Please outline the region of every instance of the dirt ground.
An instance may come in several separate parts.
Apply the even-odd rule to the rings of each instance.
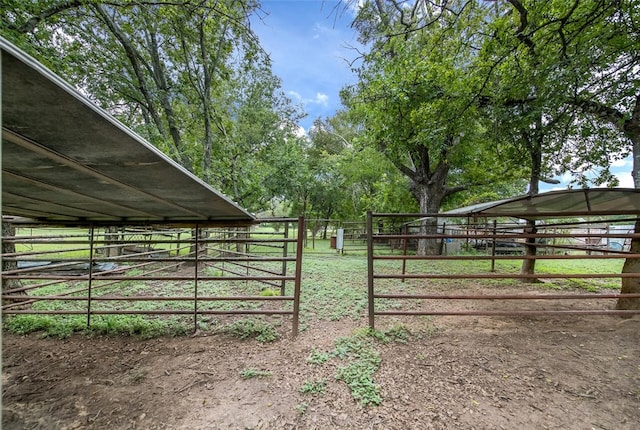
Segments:
[[[3,334],[2,344],[3,429],[328,429],[637,429],[640,425],[640,319],[597,316],[581,317],[467,317],[407,318],[400,321],[413,333],[408,343],[376,344],[383,361],[373,380],[381,387],[382,405],[364,406],[354,400],[346,384],[335,379],[337,362],[314,365],[307,360],[313,351],[331,351],[337,338],[367,324],[364,318],[358,321],[314,322],[296,339],[290,339],[283,323],[281,340],[267,344],[220,335],[213,335],[145,340],[123,337],[91,337],[75,336],[64,340]],[[326,380],[326,391],[322,394],[301,393],[304,382]],[[268,376],[245,379],[239,373],[247,368],[269,372]]]

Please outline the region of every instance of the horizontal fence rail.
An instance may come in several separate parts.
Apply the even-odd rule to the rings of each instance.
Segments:
[[[366,234],[368,269],[368,314],[370,327],[375,327],[375,316],[441,315],[462,316],[626,315],[640,314],[638,309],[617,309],[614,305],[616,300],[640,301],[640,294],[620,293],[621,282],[640,279],[640,273],[622,272],[622,263],[627,259],[639,259],[640,254],[631,252],[631,241],[640,237],[634,230],[637,217],[574,221],[573,214],[564,214],[552,220],[546,219],[533,224],[508,218],[496,219],[444,214],[375,214],[369,211],[366,222]],[[585,304],[576,309],[563,309],[562,304],[570,300]],[[520,293],[500,292],[507,284],[510,289],[537,289]],[[548,306],[532,309],[540,300],[554,305],[553,310]],[[548,288],[572,290],[570,293],[549,293]],[[526,263],[533,271],[522,269]],[[585,293],[584,289],[598,291]],[[455,287],[456,293],[448,292]]]
[[[202,315],[282,315],[291,317],[293,337],[298,334],[304,218],[260,220],[250,227],[218,228],[193,226],[193,228],[123,227],[60,228],[35,225],[18,227],[15,235],[3,237],[2,315],[86,315],[87,325],[91,326],[91,317],[97,315],[153,315],[158,316],[191,315],[195,331]]]

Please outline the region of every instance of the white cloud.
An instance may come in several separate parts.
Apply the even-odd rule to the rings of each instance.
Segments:
[[[318,92],[316,95],[316,97],[314,103],[316,103],[326,107],[327,105],[328,107],[329,100],[329,96],[323,93]]]
[[[619,183],[618,187],[623,188],[634,188],[634,183],[633,178],[630,172],[626,172],[628,173],[622,173],[616,174],[617,179],[618,177]]]
[[[319,105],[324,107],[328,107],[330,99],[328,95],[321,92],[317,92],[314,98],[304,98],[299,92],[295,91],[288,91],[287,94],[294,102],[300,103],[304,105],[313,104]]]
[[[302,138],[300,137],[305,137],[307,134],[305,130],[302,126],[299,126],[294,129],[294,135],[297,137]]]
[[[357,40],[357,33],[351,26],[352,17],[364,0],[266,0],[262,2],[267,14],[261,19],[255,19],[252,24],[252,28],[260,38],[261,44],[272,60],[273,72],[282,79],[282,88],[294,104],[301,105],[308,115],[299,123],[308,130],[315,118],[328,115],[339,108],[340,104],[339,92],[342,87],[355,81],[355,76],[350,65],[359,55],[355,48],[360,46]]]
[[[611,165],[613,166],[611,167],[623,167],[627,168],[628,167],[630,171],[632,167],[632,158],[630,155],[629,157],[622,159],[618,160],[614,160]]]
[[[301,102],[302,101],[302,97],[298,92],[294,91],[288,91],[287,94],[289,96],[295,101]]]

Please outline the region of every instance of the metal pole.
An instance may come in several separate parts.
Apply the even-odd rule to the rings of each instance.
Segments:
[[[402,234],[404,237],[402,238],[403,250],[403,256],[407,256],[407,243],[408,227],[405,223],[402,227]],[[406,272],[406,259],[402,259],[402,274],[404,275]],[[401,282],[405,282],[405,280],[403,277]]]
[[[375,310],[374,297],[374,270],[373,263],[374,265],[373,252],[373,224],[372,220],[373,216],[371,211],[367,211],[366,227],[367,241],[367,254],[368,276],[368,310],[369,326],[372,330],[375,328],[374,317]]]
[[[283,257],[284,259],[282,263],[282,273],[281,271],[282,276],[285,276],[287,271],[287,263],[286,259],[288,256],[288,242],[284,240],[283,245]],[[289,221],[285,221],[284,232],[284,239],[289,239]],[[282,279],[281,284],[281,295],[284,296],[286,291],[286,281]]]
[[[298,228],[296,252],[296,266],[295,270],[294,293],[293,315],[292,332],[292,337],[297,337],[299,330],[299,321],[300,301],[301,287],[302,265],[303,244],[305,224],[304,216],[300,216],[298,219]],[[287,245],[288,241],[284,244]]]
[[[198,290],[199,268],[199,244],[200,228],[198,224],[196,224],[195,233],[195,258],[194,265],[195,269],[194,280],[194,333],[196,333],[198,329],[198,323],[197,325],[198,317]]]
[[[91,303],[92,291],[93,269],[93,258],[94,236],[94,227],[91,223],[90,230],[90,234],[89,265],[89,275],[88,284],[87,307],[87,328],[91,327],[90,326],[91,314]]]
[[[493,221],[492,238],[492,251],[491,268],[491,272],[495,272],[495,258],[494,258],[496,254],[496,241],[497,225],[497,221],[495,220]]]

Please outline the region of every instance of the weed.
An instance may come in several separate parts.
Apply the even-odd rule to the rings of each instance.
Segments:
[[[383,401],[380,392],[380,387],[373,382],[373,374],[380,368],[381,358],[375,347],[374,340],[385,344],[391,342],[399,342],[404,343],[408,342],[410,335],[409,331],[404,325],[398,324],[385,331],[373,330],[366,328],[355,330],[351,336],[338,338],[335,342],[335,349],[331,352],[321,352],[313,350],[307,361],[314,364],[323,364],[333,357],[348,361],[348,365],[338,367],[335,378],[346,383],[355,399],[360,401],[364,405],[378,405]],[[321,388],[306,382],[300,392],[304,389],[308,392]]]
[[[301,403],[295,406],[296,410],[302,415],[306,412],[308,408],[308,404],[306,403]]]
[[[17,315],[3,318],[3,326],[8,332],[21,335],[37,332],[43,332],[42,337],[51,337],[66,338],[70,336],[75,332],[80,332],[86,330],[86,317],[82,316],[62,316],[40,315]]]
[[[326,382],[324,379],[320,379],[314,382],[310,381],[306,381],[300,389],[299,391],[304,394],[321,395],[325,393],[326,387]]]
[[[224,327],[222,331],[241,339],[254,338],[260,342],[266,343],[275,341],[280,337],[274,326],[258,319],[242,319],[236,321],[231,324]]]
[[[96,316],[92,317],[90,328],[86,324],[86,316],[75,315],[71,316],[63,315],[54,316],[48,315],[18,315],[3,319],[3,327],[11,333],[22,335],[35,332],[42,332],[43,337],[51,337],[66,338],[75,333],[82,333],[94,335],[124,336],[139,336],[144,339],[148,339],[166,335],[182,335],[189,332],[189,327],[186,323],[173,319],[162,319],[145,318],[139,315],[118,315]]]
[[[349,365],[337,368],[336,379],[345,382],[350,389],[354,399],[358,400],[364,405],[379,405],[382,401],[380,394],[380,387],[374,383],[372,378],[374,373],[378,370],[381,362],[381,357],[374,347],[371,336],[367,336],[367,332],[358,332],[351,336],[340,338],[335,342],[336,346],[336,355],[341,358],[349,360]]]
[[[407,343],[409,339],[410,335],[408,328],[401,324],[397,324],[392,327],[384,331],[367,328],[363,328],[355,332],[363,336],[370,336],[383,344],[387,344],[391,342],[403,343]]]
[[[135,385],[139,384],[145,380],[147,376],[147,372],[143,370],[137,369],[133,369],[129,372],[129,376],[131,383],[131,384]]]
[[[332,356],[332,354],[328,352],[324,352],[318,351],[315,348],[311,353],[309,357],[307,358],[307,362],[318,365],[323,364],[330,360]]]
[[[279,296],[281,295],[279,290],[269,288],[265,288],[260,291],[259,296]]]
[[[265,370],[260,370],[252,368],[245,368],[239,372],[240,376],[244,379],[246,379],[268,377],[272,376],[272,372]]]

